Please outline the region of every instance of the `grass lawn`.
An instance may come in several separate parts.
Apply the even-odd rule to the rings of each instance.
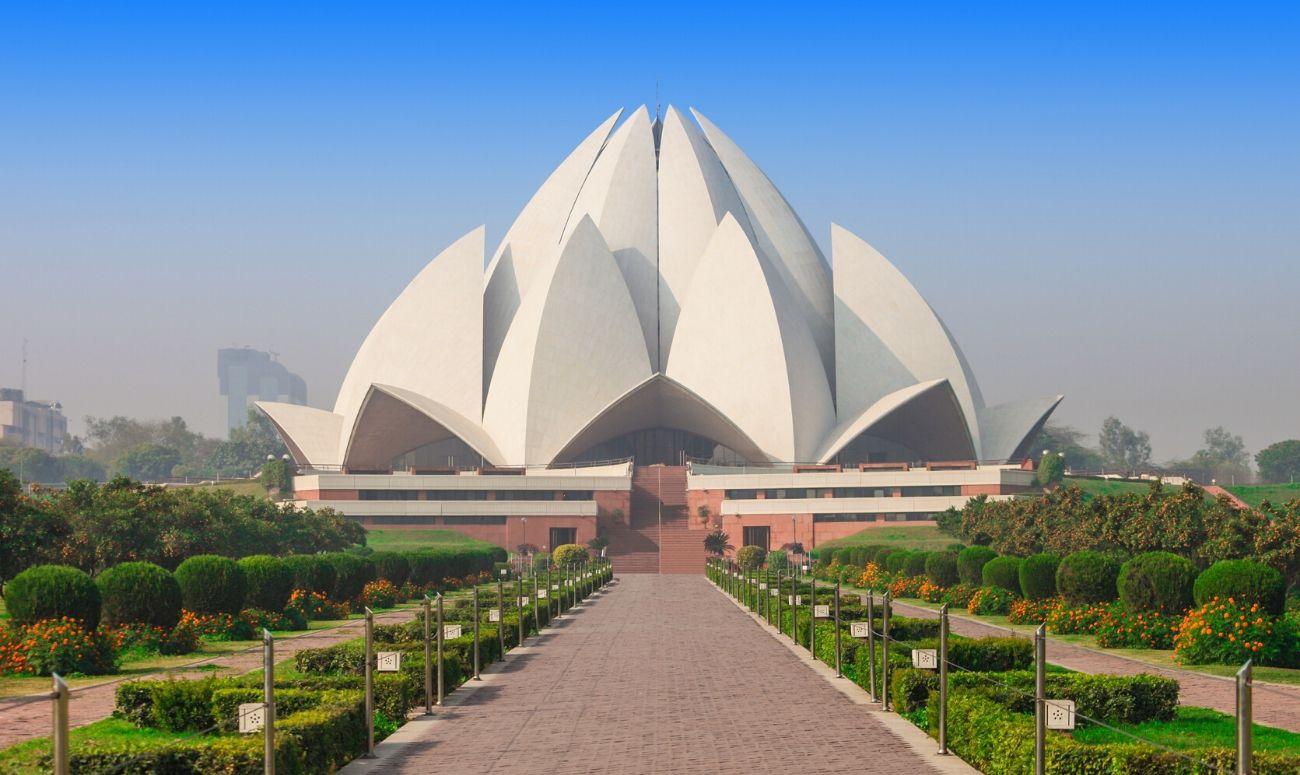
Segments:
[[[493,545],[454,531],[448,530],[375,529],[367,530],[367,546],[377,551],[407,551],[436,546],[491,546]]]
[[[1145,494],[1150,488],[1150,484],[1146,482],[1137,482],[1117,480],[1109,480],[1067,477],[1064,481],[1065,486],[1076,486],[1086,494],[1091,496],[1133,494]]]
[[[884,522],[880,527],[871,527],[849,536],[817,544],[818,550],[867,545],[881,545],[893,548],[935,550],[941,550],[954,543],[959,543],[958,539],[940,532],[934,525],[910,525],[902,524],[895,526]]]
[[[243,495],[251,495],[265,498],[269,496],[266,490],[258,480],[253,479],[233,480],[216,482],[205,484],[183,485],[172,485],[176,487],[188,487],[194,489],[217,490],[215,489],[229,490],[236,494]]]
[[[1235,720],[1232,716],[1209,709],[1197,707],[1180,707],[1173,721],[1155,721],[1138,724],[1114,724],[1117,728],[1151,741],[1177,749],[1213,747],[1233,748],[1235,744]],[[1300,735],[1277,728],[1253,725],[1253,748],[1257,751],[1280,751],[1293,752],[1300,748]],[[1082,726],[1073,732],[1073,738],[1081,742],[1095,744],[1110,743],[1132,743],[1131,738],[1105,728],[1089,725]]]
[[[1276,506],[1288,501],[1300,498],[1300,483],[1293,484],[1253,485],[1238,485],[1224,487],[1229,491],[1253,507],[1258,507],[1262,501],[1266,499]]]
[[[70,746],[72,750],[84,749],[88,745],[113,745],[175,742],[186,737],[189,733],[176,733],[147,728],[140,728],[123,719],[107,718],[100,721],[70,730]],[[51,744],[49,738],[37,738],[0,750],[0,774],[41,772],[39,765],[41,757],[49,754]],[[195,740],[216,740],[218,736],[201,736]]]

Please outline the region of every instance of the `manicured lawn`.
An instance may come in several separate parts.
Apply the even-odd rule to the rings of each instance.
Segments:
[[[187,737],[188,733],[175,733],[149,728],[140,728],[123,719],[108,718],[70,731],[70,748],[76,750],[96,745],[117,747],[126,744],[163,743],[175,742]],[[27,773],[40,771],[38,765],[42,757],[50,753],[50,739],[38,738],[4,749],[0,753],[0,773]],[[208,740],[216,740],[217,736],[210,736]]]
[[[1293,484],[1257,485],[1247,485],[1225,486],[1226,489],[1252,506],[1258,507],[1262,501],[1266,499],[1276,506],[1288,501],[1300,498],[1300,483]]]
[[[367,546],[377,551],[406,551],[435,546],[489,546],[493,545],[450,530],[413,530],[391,529],[372,529],[367,531]]]
[[[958,543],[958,539],[940,532],[934,525],[891,525],[867,528],[860,532],[843,538],[818,544],[818,549],[871,545],[881,545],[897,548],[935,550],[943,549],[954,543]]]
[[[248,479],[246,480],[234,480],[215,482],[210,484],[178,485],[197,489],[218,490],[229,490],[236,494],[243,495],[251,495],[261,497],[268,497],[267,491],[257,479]]]
[[[1139,482],[1068,477],[1063,482],[1068,486],[1075,486],[1088,495],[1095,496],[1108,495],[1112,496],[1132,493],[1145,494],[1150,488],[1150,484],[1146,482]]]
[[[1235,747],[1235,720],[1232,716],[1209,709],[1197,707],[1180,707],[1173,721],[1155,721],[1138,724],[1114,724],[1119,729],[1129,732],[1146,740],[1178,749],[1213,747]],[[1284,751],[1293,752],[1300,748],[1300,734],[1276,728],[1254,725],[1252,738],[1255,751]],[[1082,726],[1073,733],[1073,737],[1080,742],[1096,744],[1109,743],[1132,743],[1131,738],[1109,729],[1090,725]]]

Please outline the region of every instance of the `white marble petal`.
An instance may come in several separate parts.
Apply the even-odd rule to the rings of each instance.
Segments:
[[[338,443],[344,419],[341,415],[315,408],[287,403],[257,401],[254,405],[268,417],[282,437],[296,462],[301,466],[339,466],[343,458]]]
[[[817,457],[818,462],[827,463],[853,441],[864,434],[880,435],[917,452],[921,457],[930,460],[967,460],[975,457],[973,444],[966,422],[950,384],[947,379],[935,379],[906,387],[888,394],[855,416],[849,416],[829,433]]]
[[[478,423],[441,403],[413,391],[394,386],[372,385],[351,427],[342,462],[348,468],[379,469],[387,468],[393,459],[419,447],[453,437],[459,438],[493,465],[501,462],[501,455],[495,444]]]
[[[978,416],[983,446],[982,455],[985,459],[1016,462],[1035,453],[1028,446],[1036,437],[1064,396],[1059,395],[1011,402],[982,408]]]

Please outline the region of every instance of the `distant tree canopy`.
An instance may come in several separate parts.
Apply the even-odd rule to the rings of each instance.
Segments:
[[[1085,434],[1073,427],[1051,424],[1047,424],[1041,432],[1034,447],[1035,451],[1042,450],[1063,454],[1066,467],[1076,471],[1096,471],[1102,469],[1103,459],[1098,451],[1084,445]]]
[[[1270,483],[1288,483],[1300,480],[1300,440],[1286,440],[1272,444],[1256,454],[1255,458],[1261,480]]]
[[[1114,416],[1110,416],[1103,423],[1099,436],[1100,451],[1106,465],[1128,471],[1135,472],[1150,464],[1152,451],[1148,433],[1140,431],[1135,431]]]
[[[1220,426],[1203,431],[1204,446],[1188,459],[1171,461],[1167,466],[1172,469],[1181,471],[1205,482],[1215,479],[1223,483],[1233,479],[1246,483],[1251,477],[1248,454],[1241,436],[1233,434]]]

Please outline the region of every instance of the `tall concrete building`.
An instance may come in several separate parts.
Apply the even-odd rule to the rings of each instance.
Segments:
[[[221,395],[227,398],[228,432],[246,424],[248,406],[254,401],[269,401],[304,406],[307,401],[307,388],[304,380],[277,361],[273,353],[243,347],[218,350],[218,373]]]
[[[0,388],[0,441],[36,448],[52,454],[62,453],[67,436],[67,422],[59,402],[53,401],[27,400],[22,389]]]
[[[697,112],[692,118],[670,107],[662,120],[639,108],[619,125],[622,110],[605,120],[542,184],[485,264],[485,229],[474,228],[431,262],[380,317],[356,355],[332,411],[268,402],[257,404],[277,426],[302,471],[294,484],[301,502],[334,508],[369,525],[448,527],[509,546],[608,536],[614,562],[621,570],[702,571],[704,534],[720,527],[735,545],[815,544],[891,521],[924,520],[979,493],[1003,499],[1032,486],[1031,443],[1062,396],[988,405],[969,364],[942,320],[900,272],[867,242],[832,224],[833,268],[780,191],[731,139]]]

